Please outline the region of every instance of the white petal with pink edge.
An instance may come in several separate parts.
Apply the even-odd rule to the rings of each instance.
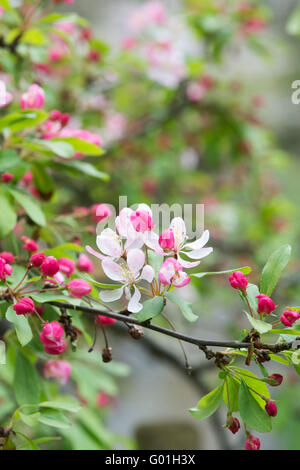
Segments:
[[[96,242],[99,249],[101,251],[106,255],[111,257],[114,258],[118,258],[122,255],[123,251],[122,246],[119,239],[117,233],[112,230],[109,228],[105,228],[101,233],[101,234],[97,236]]]
[[[154,269],[149,265],[145,265],[143,269],[140,277],[139,280],[145,280],[150,283],[152,282],[155,275]]]
[[[87,252],[88,252],[94,256],[102,260],[106,259],[107,257],[98,252],[88,245],[85,248]]]
[[[145,255],[143,251],[139,249],[133,249],[128,251],[127,256],[127,263],[129,268],[132,273],[138,273],[144,265],[145,263]]]
[[[174,236],[175,240],[175,247],[174,247],[176,251],[180,248],[186,239],[186,227],[184,221],[181,217],[175,217],[171,222],[170,227],[173,231]]]

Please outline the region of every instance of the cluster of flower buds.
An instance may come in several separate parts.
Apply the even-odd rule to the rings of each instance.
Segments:
[[[283,314],[281,315],[280,319],[282,323],[286,326],[290,327],[300,318],[300,314],[296,311],[289,310],[285,310]]]
[[[3,252],[2,255],[0,257],[0,278],[1,280],[5,280],[6,278],[6,276],[10,276],[12,274],[13,270],[13,269],[10,263],[3,257]]]

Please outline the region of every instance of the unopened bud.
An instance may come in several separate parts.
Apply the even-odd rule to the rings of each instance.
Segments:
[[[112,349],[111,347],[107,347],[102,350],[102,359],[104,363],[107,363],[112,361]]]
[[[132,338],[136,339],[137,340],[141,339],[144,335],[144,331],[142,327],[137,325],[133,325],[129,327],[128,331]]]
[[[275,373],[263,379],[262,380],[267,383],[271,386],[280,386],[283,380],[283,376],[280,374]]]

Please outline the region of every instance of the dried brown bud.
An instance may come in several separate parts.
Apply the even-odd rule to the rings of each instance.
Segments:
[[[111,347],[107,347],[102,350],[102,359],[104,363],[107,363],[112,361],[112,349]]]
[[[137,340],[141,339],[144,335],[144,331],[142,327],[137,325],[133,325],[129,327],[128,331],[132,338],[136,339]]]

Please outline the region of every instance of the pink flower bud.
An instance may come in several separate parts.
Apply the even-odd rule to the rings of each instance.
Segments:
[[[103,407],[108,406],[111,401],[111,396],[107,394],[104,392],[99,392],[96,399],[96,402],[99,407]]]
[[[66,126],[69,122],[70,118],[70,115],[67,113],[65,113],[61,115],[60,121],[62,126]]]
[[[110,216],[112,215],[111,209],[106,204],[102,203],[103,204],[96,204],[91,207],[92,214],[94,222],[98,223],[104,220]]]
[[[43,326],[43,330],[40,335],[40,340],[44,345],[44,349],[46,353],[54,355],[58,354],[62,354],[65,350],[67,346],[66,341],[62,337],[64,333],[64,329],[62,327],[57,321],[54,321]]]
[[[53,121],[59,120],[60,121],[62,114],[59,110],[54,110],[50,112],[50,116],[49,116],[52,121]]]
[[[101,325],[99,324],[106,325],[111,325],[117,322],[116,321],[114,318],[107,317],[102,315],[99,315],[95,317],[95,323]]]
[[[20,102],[21,109],[25,110],[26,109],[41,109],[44,105],[45,101],[44,92],[42,88],[38,85],[34,84],[29,87],[29,88],[27,92],[22,94]]]
[[[234,434],[235,434],[239,431],[240,427],[240,423],[238,419],[231,416],[231,418],[228,424],[228,429]]]
[[[41,271],[43,272],[44,276],[48,276],[53,277],[59,270],[59,264],[57,260],[52,256],[47,256],[41,265]]]
[[[25,297],[24,297],[17,303],[13,305],[13,309],[14,309],[17,315],[23,315],[31,313],[34,311],[34,303],[31,298]]]
[[[0,279],[5,280],[7,275],[9,276],[12,274],[13,270],[12,266],[5,261],[6,260],[0,257]]]
[[[265,314],[269,315],[276,307],[274,303],[271,298],[270,298],[264,294],[260,294],[255,297],[259,299],[258,303],[257,310],[259,314]]]
[[[48,378],[56,379],[61,385],[65,385],[68,381],[70,377],[71,371],[71,366],[69,362],[64,360],[56,359],[51,359],[44,364],[43,371],[45,377]]]
[[[249,435],[249,436],[245,443],[245,449],[248,450],[260,450],[260,439],[251,435]]]
[[[268,415],[272,417],[275,417],[277,414],[277,406],[275,402],[276,401],[266,400],[266,404],[265,409]]]
[[[283,380],[283,376],[281,374],[275,373],[265,378],[269,380],[269,385],[274,386],[280,386]]]
[[[0,258],[4,259],[7,264],[13,264],[14,262],[14,256],[13,254],[9,252],[4,251],[0,253]]]
[[[9,183],[14,177],[15,176],[11,173],[3,173],[1,176],[1,181],[4,183]]]
[[[25,236],[22,236],[21,239],[24,243],[22,247],[25,250],[32,252],[34,252],[38,250],[38,246],[36,242],[33,240]]]
[[[291,327],[300,317],[299,313],[295,311],[292,311],[286,310],[280,318],[281,322],[286,326]]]
[[[35,267],[40,267],[41,265],[44,261],[46,257],[44,253],[42,252],[38,252],[40,253],[33,254],[30,258],[30,264]]]
[[[172,229],[168,229],[163,232],[162,233],[159,238],[159,244],[162,249],[167,250],[171,250],[174,248],[175,242],[175,238]]]
[[[229,279],[231,286],[235,289],[239,289],[243,291],[247,288],[248,282],[247,278],[245,276],[242,272],[238,271],[230,275]]]
[[[87,295],[91,292],[92,288],[90,284],[86,281],[78,278],[76,279],[71,280],[67,287],[69,291],[70,296],[73,297],[80,298],[85,295]]]
[[[160,281],[165,285],[169,285],[173,284],[177,288],[183,287],[190,282],[190,277],[184,272],[183,272],[181,264],[174,258],[167,258],[162,264],[158,276]]]
[[[59,269],[62,273],[66,274],[67,277],[71,277],[70,276],[75,270],[75,262],[68,258],[60,258],[58,261],[59,265]]]
[[[77,264],[77,269],[81,272],[85,272],[92,273],[94,269],[94,266],[92,262],[88,256],[86,254],[82,253],[81,253],[78,259]]]
[[[138,210],[133,213],[130,217],[131,222],[136,232],[140,232],[144,233],[148,230],[152,230],[154,223],[150,215],[147,211],[143,210]]]

